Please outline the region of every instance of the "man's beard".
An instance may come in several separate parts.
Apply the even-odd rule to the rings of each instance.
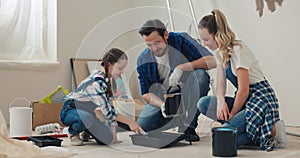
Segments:
[[[159,49],[154,53],[156,55],[154,56],[160,57],[164,56],[168,50],[168,45],[166,40],[164,39],[166,47],[163,49]],[[160,53],[155,53],[158,52]]]
[[[165,50],[160,49],[154,53],[156,55],[154,56],[160,57],[164,56],[166,54],[167,50],[167,48],[163,49]],[[158,52],[160,53],[157,53]]]

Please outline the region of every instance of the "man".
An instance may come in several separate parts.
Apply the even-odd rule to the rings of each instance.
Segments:
[[[182,96],[187,115],[184,119],[184,124],[182,127],[175,122],[175,126],[178,125],[181,132],[185,132],[189,136],[187,140],[195,141],[199,141],[200,139],[195,130],[200,113],[197,109],[196,104],[200,97],[207,95],[209,88],[209,84],[210,78],[206,71],[206,70],[217,67],[215,61],[211,53],[186,33],[182,33],[168,32],[164,24],[157,19],[146,21],[144,25],[140,28],[139,32],[148,47],[140,55],[137,60],[137,70],[140,83],[141,91],[143,98],[147,103],[139,116],[137,121],[145,131],[162,130],[174,127],[174,119],[164,117],[161,108],[164,107],[164,98],[165,90],[170,86],[175,86],[180,85],[182,88]]]

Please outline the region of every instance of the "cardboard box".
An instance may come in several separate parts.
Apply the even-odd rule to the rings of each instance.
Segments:
[[[32,102],[31,107],[33,112],[32,117],[32,128],[34,131],[35,127],[51,123],[59,123],[62,127],[65,126],[61,123],[60,118],[60,113],[64,103],[46,103]],[[135,119],[137,119],[140,113],[144,106],[144,105],[141,100],[135,99],[134,98],[135,106]]]
[[[32,117],[32,128],[35,129],[35,127],[51,123],[59,123],[62,127],[63,125],[60,120],[60,113],[64,103],[46,103],[32,102],[31,107],[33,112]]]

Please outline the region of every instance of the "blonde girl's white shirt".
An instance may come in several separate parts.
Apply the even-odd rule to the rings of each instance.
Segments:
[[[237,76],[237,69],[239,68],[243,68],[248,70],[249,76],[249,80],[250,84],[258,83],[259,82],[265,80],[262,70],[260,68],[258,60],[256,58],[250,49],[242,42],[241,41],[242,47],[238,46],[234,46],[234,53],[231,57],[230,60],[231,65],[231,69],[234,75]]]

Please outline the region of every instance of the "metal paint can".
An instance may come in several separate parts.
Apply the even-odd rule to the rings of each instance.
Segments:
[[[212,128],[212,152],[213,156],[222,157],[233,157],[237,156],[237,130],[236,128],[228,127],[216,127]]]

